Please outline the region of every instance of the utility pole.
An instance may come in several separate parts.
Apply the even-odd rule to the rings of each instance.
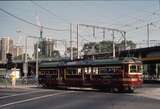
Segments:
[[[93,37],[95,37],[95,26],[93,26]]]
[[[150,46],[149,43],[150,39],[149,38],[149,24],[147,24],[147,46],[149,47]]]
[[[39,42],[42,41],[43,35],[43,27],[41,25],[40,32],[40,39],[39,37],[37,42],[36,49],[36,79],[38,79],[38,72],[39,68],[38,67],[39,61]],[[40,46],[41,48],[43,45]],[[42,48],[41,49],[42,51]]]
[[[38,79],[38,66],[39,58],[38,60],[39,57],[39,53],[38,55],[39,50],[38,52],[39,46],[39,41],[40,37],[34,36],[28,36],[29,38],[33,38],[38,39],[36,46],[36,79]]]
[[[113,55],[112,55],[114,59],[115,57],[115,44],[114,39],[115,41],[114,31],[112,31],[112,35],[113,45],[112,43],[113,50],[112,48],[113,52],[112,50]]]
[[[124,46],[126,50],[126,39],[125,35],[126,37],[126,32],[125,31],[113,28],[104,27],[100,26],[92,25],[83,24],[79,24],[79,26],[89,27],[93,29],[93,37],[95,37],[95,29],[99,29],[103,30],[103,41],[105,38],[105,31],[108,30],[106,31],[111,31],[112,33],[113,43],[112,48],[113,46],[113,52],[112,50],[113,54],[113,58],[115,58],[115,43],[114,39],[115,41],[114,32],[121,33],[123,38],[124,38]],[[101,46],[99,46],[99,54],[101,51]]]
[[[105,38],[105,27],[103,30],[103,41]]]
[[[39,59],[38,52],[38,47],[39,43],[38,42],[40,41],[38,41],[36,47],[36,79],[38,79],[38,57]]]
[[[28,69],[27,56],[27,36],[25,36],[25,57],[23,67],[24,77],[26,78],[27,77]]]
[[[126,32],[121,32],[122,36],[124,40],[124,49],[125,51],[127,46],[126,37]]]
[[[73,55],[72,42],[72,24],[70,24],[70,59],[73,60]]]
[[[66,58],[67,56],[67,43],[68,42],[64,41],[65,51],[64,55],[65,55]]]
[[[127,45],[126,38],[126,32],[124,32],[124,37],[123,35],[124,39],[124,49],[126,50]]]
[[[79,32],[78,29],[79,31],[79,27],[77,23],[77,59],[79,59],[79,34],[78,36]]]

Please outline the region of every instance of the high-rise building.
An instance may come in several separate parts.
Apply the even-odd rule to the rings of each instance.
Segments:
[[[21,58],[22,60],[23,48],[22,46],[14,46],[13,49],[13,53],[12,53],[14,58],[15,58],[19,56],[21,56]]]
[[[55,45],[55,41],[54,40],[44,39],[41,41],[40,41],[38,45],[39,45],[38,48],[40,49],[39,54],[40,57],[52,57],[53,55],[53,53],[55,49],[54,50]],[[34,47],[34,54],[36,57],[37,45],[38,44],[35,44]]]
[[[6,54],[9,53],[13,53],[13,40],[8,37],[3,37],[2,39],[1,37],[0,44],[0,52],[1,50],[0,55],[0,59],[2,62],[6,62]]]

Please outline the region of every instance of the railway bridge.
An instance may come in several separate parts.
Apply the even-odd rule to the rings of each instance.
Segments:
[[[156,79],[160,79],[160,46],[157,46],[153,47],[142,48],[127,50],[116,53],[116,57],[120,57],[125,56],[129,57],[133,56],[141,59],[143,63],[143,69],[144,75],[144,79],[151,79],[155,80]],[[110,58],[112,54],[113,53],[103,53],[99,54],[85,55],[84,54],[83,59],[98,59],[102,58],[100,59]],[[30,77],[31,73],[32,72],[36,73],[36,61],[34,60],[30,61],[28,61],[28,74]],[[17,63],[17,68],[20,69],[21,75],[19,76],[24,76],[23,69],[23,63],[25,62],[21,61],[15,61],[16,65]],[[39,60],[40,62],[43,61],[52,61],[54,60],[55,62],[55,59],[51,60],[52,59],[43,59]],[[5,63],[0,63],[0,69],[6,68],[5,67]]]

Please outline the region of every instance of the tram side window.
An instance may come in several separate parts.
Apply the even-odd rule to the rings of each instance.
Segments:
[[[73,68],[68,68],[67,71],[68,76],[69,75],[73,75],[77,74],[77,69]]]
[[[143,70],[142,66],[138,65],[140,66],[137,66],[137,72],[143,72]]]
[[[136,65],[131,65],[130,68],[130,72],[136,72],[137,70],[136,69]]]

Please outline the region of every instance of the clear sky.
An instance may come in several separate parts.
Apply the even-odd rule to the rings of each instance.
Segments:
[[[38,15],[42,25],[47,27],[59,29],[69,29],[69,24],[72,23],[73,25],[73,30],[76,31],[76,24],[89,24],[102,26],[119,29],[127,31],[127,36],[125,37],[129,40],[133,40],[139,42],[142,40],[146,40],[147,38],[146,26],[143,25],[153,22],[153,25],[150,26],[150,40],[160,40],[159,33],[160,35],[160,11],[159,0],[118,0],[100,1],[96,1],[34,1],[34,3],[30,1],[0,1],[0,8],[1,8],[17,16],[33,23],[37,25],[36,15]],[[33,26],[25,23],[14,18],[0,11],[0,37],[8,36],[13,38],[16,43],[24,44],[24,36],[32,35],[39,36],[39,28]],[[80,32],[79,34],[83,37],[80,37],[80,44],[84,44],[85,40],[94,41],[98,41],[102,40],[102,31],[98,30],[96,32],[96,37],[92,37],[92,30],[89,28],[79,27]],[[44,37],[48,37],[56,39],[62,39],[69,40],[69,31],[66,32],[62,31],[53,31],[44,29]],[[110,32],[106,32],[106,40],[111,39]],[[30,39],[29,42],[30,46],[35,41]],[[75,41],[76,34],[73,33],[73,38]],[[17,29],[21,31],[21,33],[16,33]],[[42,7],[41,8],[34,4],[35,3]],[[119,37],[119,35],[116,36]]]

